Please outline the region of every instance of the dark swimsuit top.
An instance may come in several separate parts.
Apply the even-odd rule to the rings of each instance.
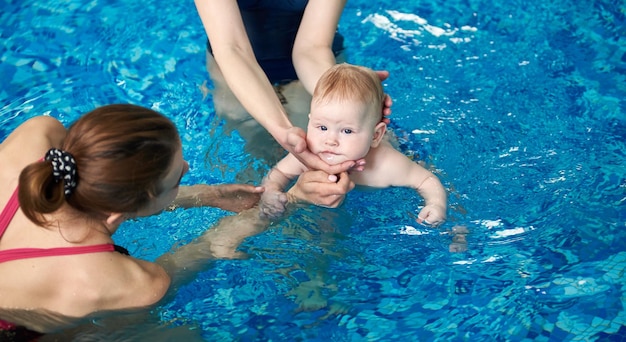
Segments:
[[[125,248],[112,244],[101,244],[99,245],[71,247],[53,248],[19,248],[0,251],[0,263],[15,260],[51,256],[59,256],[81,254],[103,252],[118,252],[126,255],[130,255]],[[30,336],[34,338],[41,336],[40,334],[18,326],[4,320],[0,320],[0,340],[5,341],[4,337],[11,338],[7,340],[12,340],[18,336]],[[13,193],[7,204],[0,215],[0,240],[19,207],[18,194],[17,188]]]
[[[291,1],[281,0],[238,0],[239,7],[246,30],[256,58],[259,64],[273,84],[289,82],[298,79],[292,60],[292,51],[295,38],[307,4],[309,0],[295,0]],[[335,57],[344,50],[343,42],[344,38],[340,33],[336,31],[332,47]],[[210,44],[207,40],[207,50],[212,52]]]

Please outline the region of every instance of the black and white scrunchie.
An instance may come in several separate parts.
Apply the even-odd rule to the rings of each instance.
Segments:
[[[71,194],[77,185],[77,180],[76,163],[74,157],[68,152],[56,148],[52,148],[46,153],[45,160],[47,161],[51,161],[53,169],[53,175],[54,179],[57,183],[60,181],[64,181],[64,193],[66,197],[71,195]]]

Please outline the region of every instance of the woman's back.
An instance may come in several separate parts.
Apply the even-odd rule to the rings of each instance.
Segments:
[[[4,216],[0,221],[6,226],[0,238],[0,309],[21,310],[49,311],[72,317],[84,316],[95,311],[136,307],[153,304],[163,297],[169,285],[169,277],[161,267],[155,264],[132,258],[116,251],[111,238],[112,233],[103,221],[86,217],[65,203],[61,208],[53,213],[44,215],[49,222],[45,227],[36,224],[27,218],[18,206],[15,211],[2,212]],[[31,119],[16,129],[0,146],[0,160],[5,161],[0,171],[0,211],[7,207],[17,187],[20,173],[26,166],[41,159],[51,147],[60,147],[66,133],[65,128],[55,119],[43,116]],[[22,322],[16,317],[3,317],[0,310],[0,319],[35,329],[44,326],[32,321],[32,317]]]

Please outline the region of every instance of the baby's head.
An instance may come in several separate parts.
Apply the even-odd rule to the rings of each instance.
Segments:
[[[324,73],[319,80],[313,94],[307,132],[307,144],[310,150],[331,165],[350,160],[354,161],[366,157],[370,150],[378,146],[386,130],[386,125],[382,120],[382,109],[384,94],[380,80],[377,74],[368,68],[346,64],[337,64]]]
[[[371,119],[372,127],[382,120],[382,108],[385,94],[379,77],[372,69],[365,67],[343,63],[335,65],[326,71],[320,78],[314,90],[312,101],[312,107],[333,102],[359,102],[364,104],[368,107],[367,116],[361,119]]]

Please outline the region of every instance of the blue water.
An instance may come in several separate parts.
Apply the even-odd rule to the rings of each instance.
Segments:
[[[343,341],[438,340],[499,341],[626,340],[626,114],[626,5],[617,1],[498,2],[471,1],[349,1],[339,27],[345,35],[349,62],[391,71],[385,87],[394,100],[392,121],[406,154],[423,158],[435,169],[450,193],[449,221],[439,229],[428,229],[413,222],[421,199],[413,191],[402,189],[350,193],[343,207],[335,210],[305,207],[295,211],[291,218],[241,245],[249,259],[215,261],[152,315],[163,325],[190,327],[209,341],[243,340],[280,341],[304,340]],[[220,121],[215,117],[210,96],[205,98],[200,88],[208,79],[204,66],[205,35],[192,2],[132,1],[2,1],[0,16],[0,102],[1,138],[29,117],[45,114],[69,123],[81,114],[103,104],[129,102],[157,109],[173,119],[181,131],[191,170],[182,182],[189,184],[235,182],[247,160],[237,133],[225,136]],[[169,213],[125,224],[113,238],[138,257],[152,260],[177,244],[186,243],[229,213],[211,207]],[[325,274],[327,308],[299,312],[292,291],[314,274]],[[459,224],[470,230],[466,253],[449,253],[450,235],[446,233]],[[252,174],[249,181],[257,183],[259,174]]]

